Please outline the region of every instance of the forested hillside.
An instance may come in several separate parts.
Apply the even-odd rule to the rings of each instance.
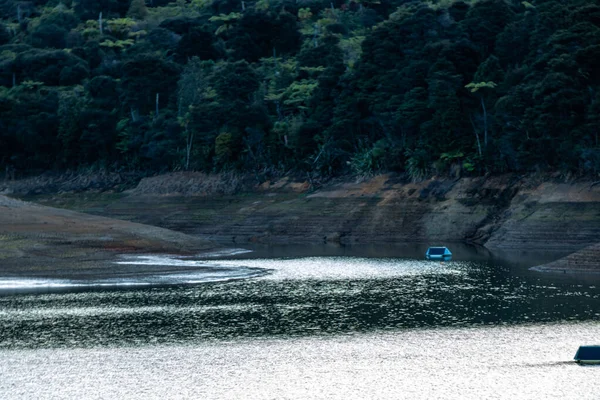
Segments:
[[[412,178],[449,173],[477,174],[544,170],[594,174],[600,173],[600,4],[592,0],[483,0],[479,1],[331,0],[30,0],[0,0],[0,167],[28,171],[96,168],[158,172],[186,169],[208,171],[240,170],[259,174],[295,170],[321,175],[391,171],[407,172]]]

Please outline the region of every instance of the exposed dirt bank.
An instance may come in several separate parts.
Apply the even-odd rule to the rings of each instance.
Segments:
[[[101,269],[113,261],[118,254],[135,252],[152,253],[160,252],[179,253],[189,253],[216,246],[209,241],[164,229],[130,222],[83,214],[72,211],[36,205],[0,196],[0,267],[3,275],[44,274],[61,270],[95,271],[96,275],[101,274]]]
[[[32,200],[46,204],[165,228],[226,243],[260,242],[265,243],[311,243],[338,242],[343,244],[421,242],[433,244],[464,242],[481,244],[491,249],[512,250],[541,250],[574,251],[597,244],[600,239],[600,185],[593,185],[591,181],[569,182],[550,176],[502,176],[456,179],[432,179],[416,183],[406,181],[396,175],[380,175],[359,183],[349,181],[331,182],[316,189],[309,183],[285,178],[248,189],[248,185],[233,177],[217,177],[196,173],[175,173],[142,180],[135,189],[119,194],[58,194],[35,196]]]

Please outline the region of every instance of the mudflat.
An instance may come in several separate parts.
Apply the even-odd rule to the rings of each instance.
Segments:
[[[217,247],[213,242],[167,229],[126,221],[85,214],[73,211],[38,205],[6,197],[0,195],[0,270],[4,276],[91,276],[98,277],[115,274],[114,269],[108,268],[121,254],[136,253],[154,253],[189,254]]]

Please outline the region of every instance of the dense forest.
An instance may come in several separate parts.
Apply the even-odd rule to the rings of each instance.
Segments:
[[[417,179],[433,174],[472,174],[539,171],[557,171],[584,174],[600,174],[600,5],[594,0],[473,0],[469,1],[345,0],[0,0],[0,167],[32,172],[88,168],[158,172],[180,170],[223,171],[237,170],[259,174],[300,171],[322,176],[398,171]]]

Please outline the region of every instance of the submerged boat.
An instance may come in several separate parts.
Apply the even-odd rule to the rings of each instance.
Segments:
[[[446,261],[451,260],[452,256],[452,254],[448,248],[444,247],[429,247],[426,253],[426,258],[429,260],[437,260]]]
[[[586,345],[580,346],[574,358],[575,361],[581,364],[600,364],[600,345]]]

